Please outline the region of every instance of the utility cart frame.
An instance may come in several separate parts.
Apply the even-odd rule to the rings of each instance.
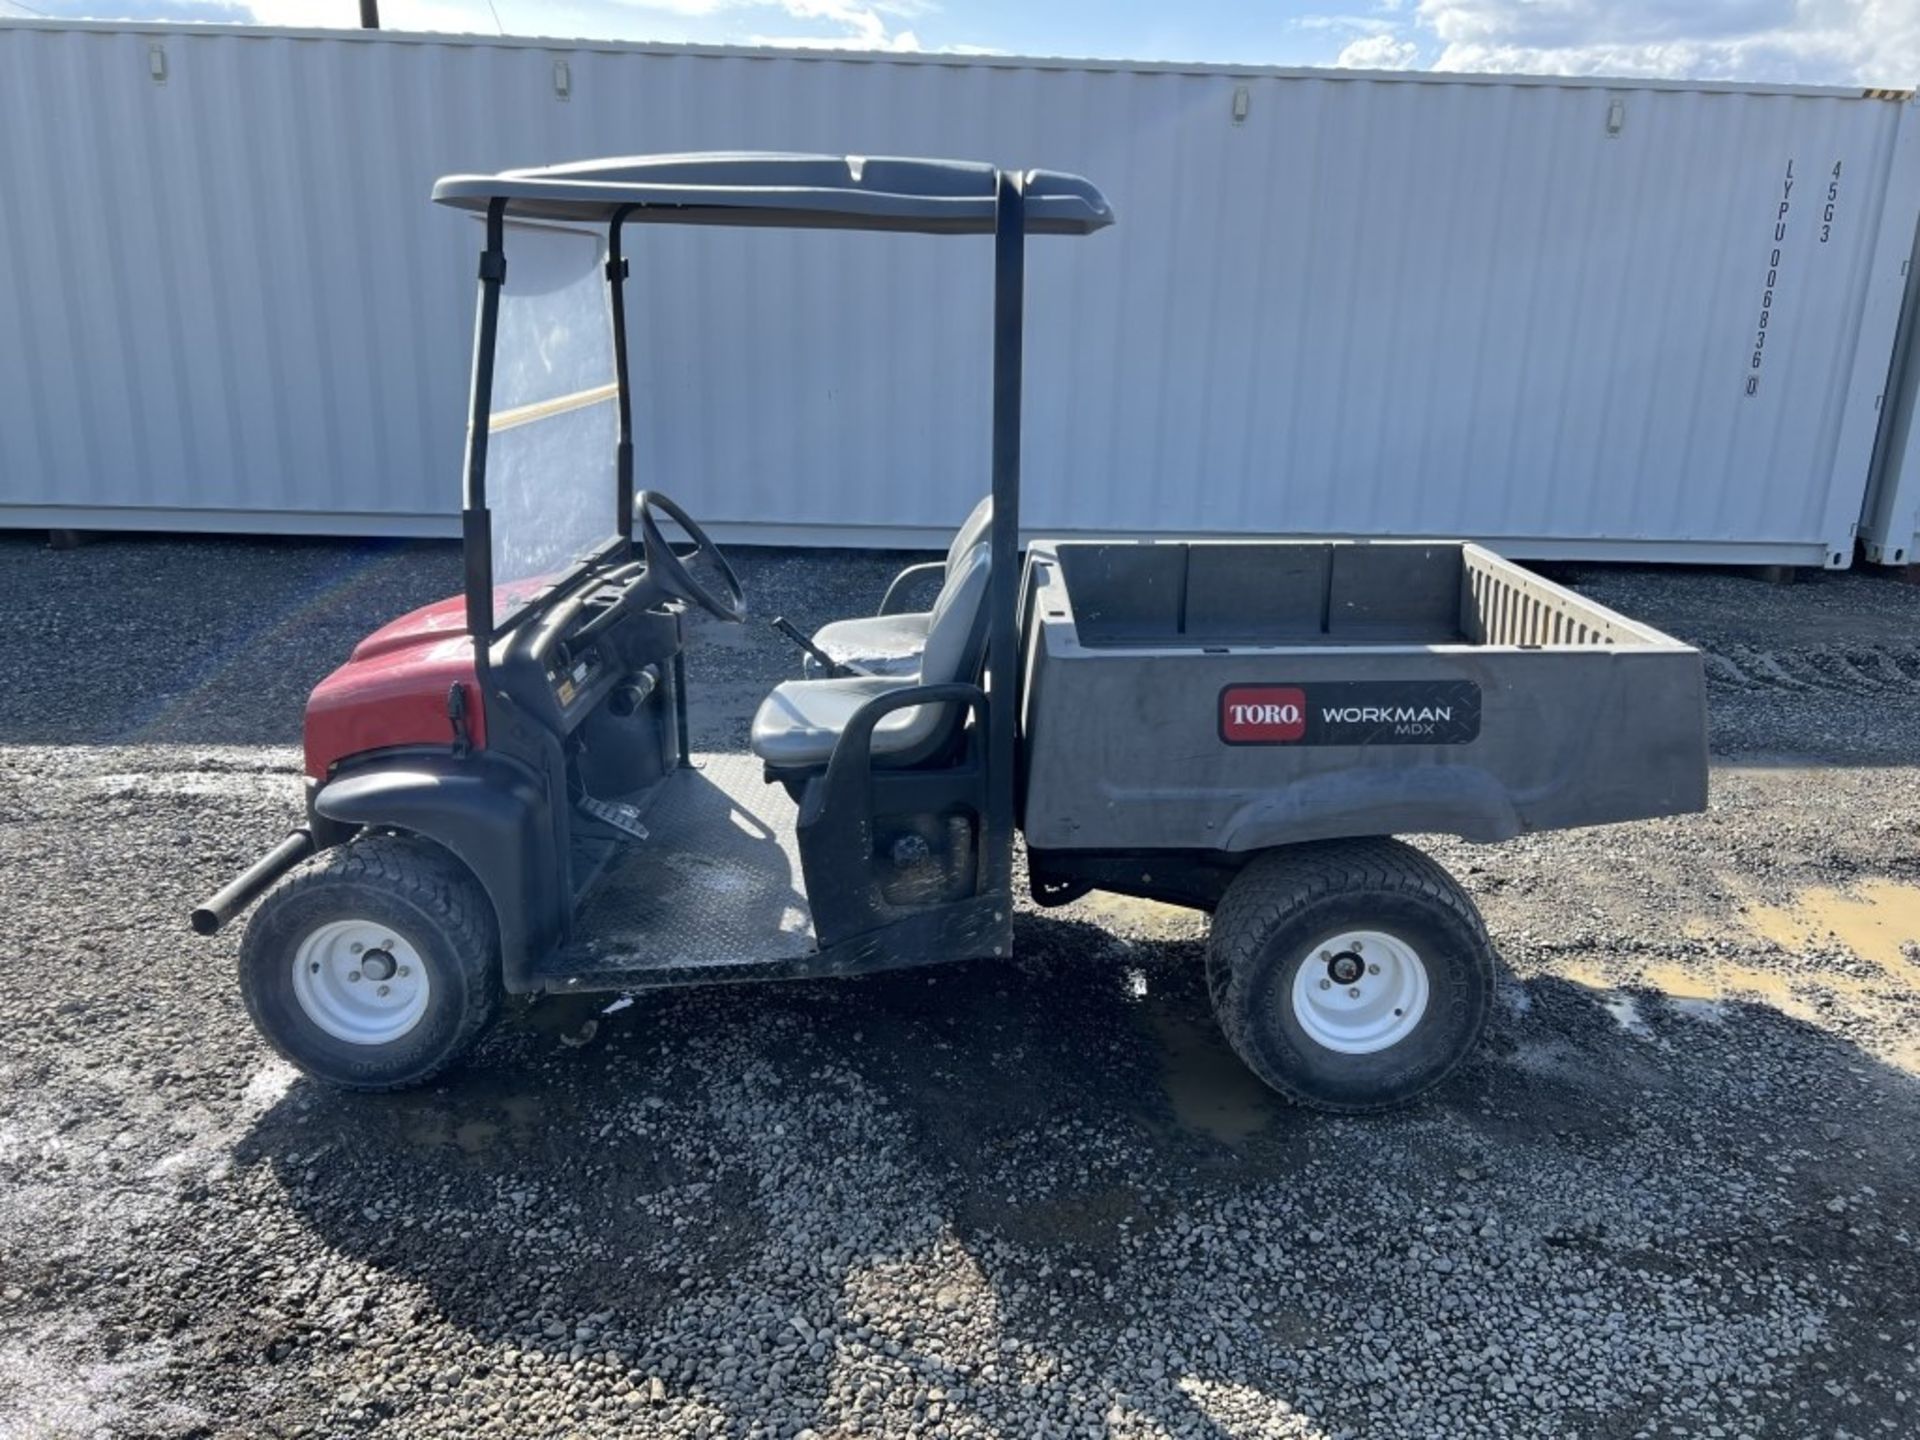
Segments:
[[[1054,904],[1100,887],[1214,910],[1209,985],[1227,1037],[1258,1074],[1288,1095],[1333,1109],[1370,1110],[1421,1094],[1472,1050],[1491,1001],[1493,950],[1471,901],[1438,866],[1391,835],[1441,829],[1488,841],[1529,829],[1679,813],[1705,805],[1704,707],[1697,654],[1466,545],[1291,542],[1037,542],[1020,558],[1021,345],[1026,236],[1092,234],[1113,220],[1101,193],[1079,177],[948,161],[749,154],[643,157],[440,180],[433,197],[483,221],[463,507],[465,592],[379,629],[312,693],[306,715],[307,823],[193,914],[207,935],[264,893],[241,948],[241,988],[261,1032],[311,1075],[360,1089],[415,1085],[459,1057],[495,1015],[502,992],[620,990],[720,980],[842,975],[1011,953],[1015,828],[1026,828],[1034,898]],[[992,236],[994,270],[990,491],[959,528],[945,560],[904,573],[875,615],[797,632],[805,674],[774,687],[754,719],[751,756],[694,754],[687,738],[688,611],[739,624],[748,612],[738,576],[692,517],[660,493],[636,491],[627,316],[627,228],[652,223],[796,227]],[[938,591],[924,612],[904,608],[916,580]]]

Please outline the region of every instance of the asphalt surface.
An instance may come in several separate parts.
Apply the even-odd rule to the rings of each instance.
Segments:
[[[1019,919],[1018,958],[858,981],[649,995],[610,1015],[596,999],[514,1003],[470,1063],[418,1094],[347,1098],[300,1080],[250,1032],[232,978],[238,933],[197,941],[184,914],[298,818],[298,719],[305,691],[373,625],[458,586],[450,547],[124,538],[52,554],[30,535],[0,537],[10,624],[0,656],[0,1436],[516,1435],[1879,1436],[1920,1430],[1920,838],[1920,589],[1871,575],[1816,576],[1785,587],[1727,574],[1560,568],[1578,588],[1710,650],[1715,800],[1705,816],[1476,847],[1428,841],[1481,903],[1508,970],[1490,1041],[1431,1101],[1383,1119],[1333,1120],[1273,1100],[1231,1057],[1206,1011],[1197,915],[1102,897]],[[898,556],[743,552],[755,609],[811,625],[871,606]],[[797,658],[769,632],[706,628],[691,661],[700,745],[738,748],[753,703]]]

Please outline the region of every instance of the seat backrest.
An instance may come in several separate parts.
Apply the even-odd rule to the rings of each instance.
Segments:
[[[962,559],[975,547],[988,539],[993,515],[992,495],[988,494],[979,501],[962,523],[950,544],[944,564],[949,577]]]
[[[921,684],[977,681],[984,655],[988,613],[987,599],[991,547],[980,542],[963,554],[949,570],[933,607],[917,680]],[[964,704],[917,705],[899,713],[903,718],[887,747],[888,763],[895,765],[917,764],[947,752],[968,712]]]
[[[925,645],[922,652],[918,679],[923,684],[974,680],[981,664],[986,628],[990,546],[977,542],[950,567],[932,609]]]

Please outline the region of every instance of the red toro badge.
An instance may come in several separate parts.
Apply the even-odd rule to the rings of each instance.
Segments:
[[[1302,688],[1285,686],[1232,685],[1221,691],[1219,702],[1219,735],[1226,744],[1268,744],[1297,742],[1305,735],[1307,721],[1305,692]]]

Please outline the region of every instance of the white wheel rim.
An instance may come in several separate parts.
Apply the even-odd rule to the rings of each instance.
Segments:
[[[430,980],[415,948],[392,928],[370,920],[355,918],[330,922],[313,929],[301,942],[292,963],[293,994],[308,1019],[330,1036],[352,1044],[370,1046],[388,1044],[406,1035],[420,1022],[430,1000]]]
[[[1417,951],[1399,937],[1376,931],[1356,930],[1332,935],[1311,948],[1298,968],[1292,990],[1293,1015],[1303,1032],[1315,1043],[1338,1054],[1373,1054],[1402,1042],[1419,1024],[1430,999],[1427,969]]]

